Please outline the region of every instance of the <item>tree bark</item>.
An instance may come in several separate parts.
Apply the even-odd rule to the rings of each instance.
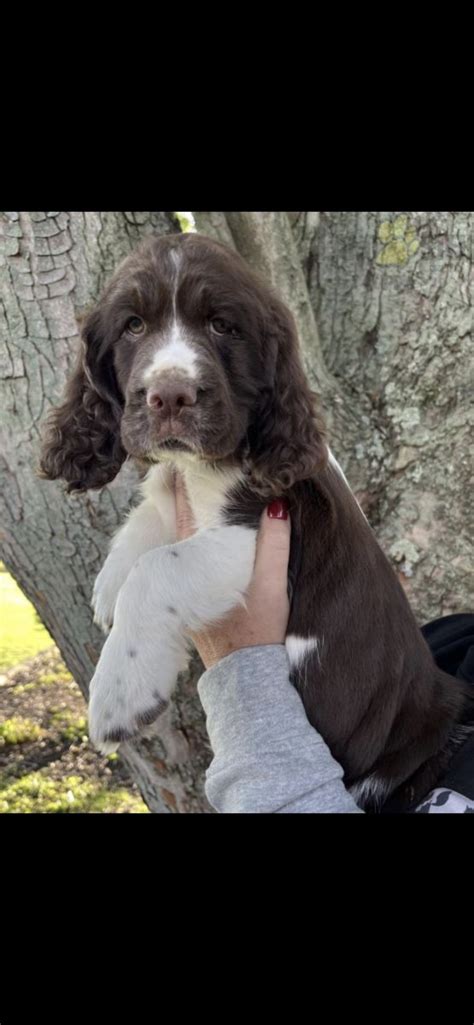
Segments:
[[[338,380],[359,419],[367,415],[377,428],[368,442],[354,433],[351,439],[353,450],[365,471],[361,494],[380,542],[394,564],[420,623],[439,616],[473,609],[474,577],[473,539],[474,533],[474,353],[474,213],[322,213],[310,246],[302,254],[305,275],[320,334],[321,347],[328,369]]]
[[[50,403],[57,402],[74,361],[78,342],[77,316],[96,298],[115,267],[144,235],[180,230],[172,215],[161,213],[14,213],[0,214],[0,433],[0,551],[4,562],[47,626],[85,697],[104,638],[93,622],[89,603],[94,579],[106,555],[108,542],[130,504],[136,477],[127,465],[108,488],[80,496],[67,496],[60,484],[40,480],[34,473],[38,457],[39,425]],[[203,792],[203,775],[210,758],[202,710],[196,695],[195,680],[203,668],[196,657],[192,671],[182,681],[172,710],[149,738],[134,745],[122,745],[120,752],[151,811],[210,811]]]

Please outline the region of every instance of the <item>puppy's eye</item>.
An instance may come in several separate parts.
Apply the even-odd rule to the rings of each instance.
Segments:
[[[132,334],[137,335],[141,335],[144,331],[146,326],[144,321],[140,317],[134,316],[129,319],[126,325],[126,330]]]
[[[239,332],[237,328],[223,318],[215,317],[210,320],[211,329],[218,335],[230,334],[234,337],[239,337]]]
[[[221,318],[216,317],[211,319],[211,327],[214,332],[218,334],[224,334],[229,332],[230,326],[228,322]]]

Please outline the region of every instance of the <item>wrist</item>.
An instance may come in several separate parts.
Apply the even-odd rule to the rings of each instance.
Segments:
[[[250,653],[261,651],[268,648],[283,649],[286,653],[285,642],[273,641],[265,642],[252,642],[236,646],[229,647],[228,650],[216,652],[205,657],[199,652],[202,661],[207,672],[220,665],[228,659],[235,657],[247,655],[251,657]]]

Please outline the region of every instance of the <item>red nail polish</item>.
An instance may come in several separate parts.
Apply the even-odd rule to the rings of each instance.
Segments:
[[[280,499],[278,500],[274,500],[267,508],[267,514],[269,518],[284,520],[288,519],[288,503],[286,499]]]

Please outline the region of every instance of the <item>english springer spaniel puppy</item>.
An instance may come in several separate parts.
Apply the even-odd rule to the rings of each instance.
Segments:
[[[234,251],[202,235],[184,234],[149,238],[121,264],[99,302],[83,323],[80,357],[62,405],[49,416],[39,470],[48,479],[64,478],[70,491],[102,487],[113,480],[128,455],[146,472],[140,501],[118,533],[93,589],[95,619],[108,633],[90,688],[90,738],[104,752],[134,737],[157,718],[169,702],[178,674],[189,661],[188,631],[197,632],[243,602],[253,569],[257,529],[263,508],[274,497],[288,498],[292,527],[289,581],[291,608],[286,644],[294,683],[300,694],[308,717],[344,768],[346,785],[364,810],[378,810],[392,796],[401,810],[414,805],[432,788],[468,728],[469,695],[462,683],[437,668],[395,574],[328,447],[323,425],[303,371],[293,317],[283,304]],[[172,477],[176,468],[183,473],[198,532],[177,543]]]

